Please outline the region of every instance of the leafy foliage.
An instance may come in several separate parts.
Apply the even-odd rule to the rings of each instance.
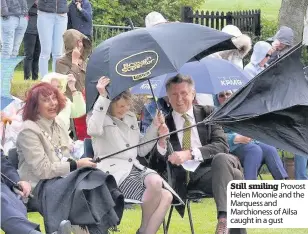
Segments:
[[[91,2],[93,6],[94,14],[94,24],[126,25],[125,18],[131,18],[135,25],[140,27],[144,26],[144,19],[147,14],[153,11],[159,12],[165,16],[168,20],[173,21],[180,20],[181,7],[187,5],[191,6],[196,9],[203,3],[197,0],[160,0],[159,2],[155,0],[92,0]]]

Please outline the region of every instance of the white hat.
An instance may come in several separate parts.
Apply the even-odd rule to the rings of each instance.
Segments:
[[[145,26],[147,27],[151,27],[155,25],[168,22],[160,13],[154,11],[150,13],[145,17]]]
[[[259,41],[254,45],[253,52],[251,58],[251,63],[255,65],[260,63],[266,56],[266,55],[271,49],[272,48],[270,44],[264,41]]]
[[[59,81],[61,85],[61,91],[64,92],[65,92],[68,79],[68,75],[64,75],[59,73],[53,72],[47,74],[42,78],[41,82],[42,80],[42,82],[51,83],[51,81],[55,79]]]
[[[238,37],[242,35],[242,33],[239,28],[233,25],[226,25],[221,31],[225,33],[227,33],[235,37]]]

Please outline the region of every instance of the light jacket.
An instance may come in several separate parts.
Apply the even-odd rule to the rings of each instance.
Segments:
[[[137,144],[154,138],[158,136],[158,128],[152,124],[148,129],[144,137],[142,139],[140,132],[136,116],[133,112],[128,112],[124,118],[123,121],[111,116],[107,112],[110,104],[110,100],[100,95],[94,106],[92,113],[88,115],[87,124],[88,135],[92,136],[92,141],[95,158],[103,158],[107,155],[124,149],[131,146],[137,145]],[[155,140],[154,142],[129,150],[117,155],[105,159],[98,163],[97,167],[106,173],[112,174],[119,185],[129,174],[134,164],[139,169],[143,170],[144,168],[136,158],[138,155],[142,157],[146,156],[152,149],[156,143]]]
[[[48,133],[52,138],[53,142],[61,146],[62,154],[67,158],[71,158],[69,150],[70,139],[63,123],[59,119],[53,120],[48,120],[41,117],[36,121],[26,120],[23,124],[23,128],[17,138],[17,151],[19,159],[19,172],[21,180],[25,180],[31,183],[33,189],[41,179],[50,179],[61,176],[67,175],[70,171],[70,163],[60,159],[57,155],[54,146],[48,138],[43,132],[44,131]]]

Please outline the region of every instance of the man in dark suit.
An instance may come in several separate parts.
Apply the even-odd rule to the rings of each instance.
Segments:
[[[1,149],[1,173],[19,185],[22,191],[14,190],[14,186],[11,182],[1,175],[1,213],[4,214],[1,218],[1,229],[7,234],[41,234],[39,230],[39,225],[31,222],[27,218],[27,210],[25,206],[22,201],[18,198],[17,194],[24,198],[28,197],[31,191],[31,186],[28,182],[24,181],[20,181],[19,175],[16,170],[6,158]],[[69,221],[62,221],[59,230],[56,234],[71,234],[71,226]]]
[[[246,233],[246,229],[227,229],[227,184],[232,180],[242,180],[243,176],[240,163],[237,158],[229,154],[229,149],[223,129],[217,125],[198,125],[200,126],[174,134],[170,136],[170,142],[175,152],[170,155],[167,154],[167,145],[165,139],[159,140],[158,145],[159,145],[156,159],[162,159],[164,155],[168,155],[168,161],[172,164],[171,168],[172,174],[173,186],[178,194],[184,199],[186,195],[187,189],[201,190],[205,193],[213,196],[217,207],[218,219],[216,234],[241,233]],[[180,75],[170,78],[166,84],[166,88],[168,97],[173,110],[166,118],[165,122],[170,131],[178,130],[192,125],[203,120],[213,112],[214,108],[209,106],[192,105],[195,95],[194,83],[189,76],[184,76]],[[188,163],[192,163],[197,169],[193,172],[188,173],[183,167],[187,167]],[[185,207],[181,210],[177,209],[183,215]]]

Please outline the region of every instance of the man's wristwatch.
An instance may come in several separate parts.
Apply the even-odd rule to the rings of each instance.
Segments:
[[[195,160],[195,155],[192,149],[190,150],[191,156],[191,160]]]

